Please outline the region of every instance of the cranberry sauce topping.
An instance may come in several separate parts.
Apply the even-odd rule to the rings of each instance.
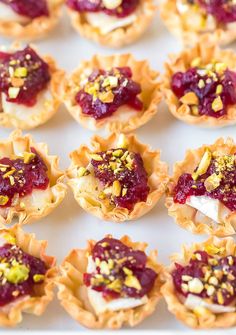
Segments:
[[[124,245],[121,241],[111,238],[104,238],[95,245],[92,251],[92,258],[96,265],[96,272],[84,274],[84,282],[86,286],[90,286],[95,290],[103,293],[104,298],[111,299],[111,298],[128,297],[138,298],[142,297],[150,292],[157,277],[155,271],[150,268],[146,267],[147,257],[143,251],[138,251]]]
[[[234,301],[236,296],[236,257],[232,256],[222,257],[214,255],[214,256],[209,255],[206,251],[196,251],[193,255],[188,265],[184,266],[176,263],[175,266],[176,267],[172,274],[174,285],[177,292],[186,297],[190,294],[196,295],[205,299],[209,300],[209,302],[221,305],[228,305]]]
[[[141,93],[141,86],[132,80],[132,70],[128,67],[124,67],[120,68],[114,68],[109,71],[101,70],[97,70],[93,71],[84,87],[77,93],[75,100],[81,107],[84,114],[91,116],[95,119],[101,119],[110,116],[120,107],[124,105],[128,105],[137,111],[142,110],[143,104],[137,96]]]
[[[27,46],[25,49],[11,53],[0,52],[0,92],[3,92],[6,96],[9,102],[21,104],[28,106],[32,106],[36,104],[38,94],[47,87],[47,85],[50,80],[49,66],[40,58],[34,50]]]
[[[95,176],[103,185],[104,189],[99,196],[102,200],[108,198],[112,204],[114,204],[118,207],[126,208],[131,211],[137,202],[146,201],[150,189],[148,185],[148,178],[143,163],[143,161],[139,153],[130,152],[124,149],[111,149],[111,150],[91,155],[91,163],[93,167]]]
[[[107,14],[108,15],[119,17],[119,18],[126,17],[132,14],[137,8],[140,2],[139,0],[118,0],[114,1],[106,0],[67,0],[67,5],[72,9],[79,12],[103,12]]]
[[[7,243],[0,247],[0,307],[7,304],[22,296],[34,294],[34,289],[35,285],[42,283],[47,269],[45,263],[41,260],[24,252],[20,247]]]
[[[234,1],[235,0],[198,0],[199,5],[204,9],[205,9],[207,13],[213,16],[219,24],[226,24],[231,23],[236,21],[236,5]]]
[[[43,16],[49,16],[49,12],[46,0],[36,0],[38,1],[32,0],[0,0],[0,2],[1,2],[11,7],[13,11],[20,15],[28,17],[32,19]]]
[[[173,194],[174,202],[184,204],[189,196],[207,196],[214,199],[217,199],[232,211],[236,211],[236,155],[225,155],[217,157],[217,153],[213,155],[210,150],[206,150],[199,165],[193,174],[185,173],[181,175],[175,188]]]
[[[49,183],[49,179],[47,175],[47,167],[43,161],[34,148],[31,148],[31,152],[26,152],[21,156],[17,157],[14,159],[7,158],[7,157],[0,159],[0,206],[7,206],[14,205],[14,201],[18,201],[18,197],[23,197],[27,195],[31,194],[34,189],[40,189],[44,190],[48,187]],[[22,202],[21,204],[23,207],[24,205]]]
[[[192,114],[196,116],[201,115],[206,115],[212,117],[218,118],[227,114],[227,107],[236,103],[236,72],[230,71],[225,63],[214,63],[203,66],[200,66],[200,59],[195,59],[192,63],[192,67],[185,72],[178,72],[173,75],[171,83],[171,87],[176,96],[180,99],[181,102],[190,106]]]

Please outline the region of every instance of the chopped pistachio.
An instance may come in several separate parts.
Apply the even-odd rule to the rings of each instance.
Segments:
[[[212,108],[214,112],[218,112],[223,109],[223,104],[222,100],[220,96],[219,96],[215,98],[212,103]]]
[[[223,85],[219,84],[218,86],[217,84],[216,91],[217,96],[218,95],[222,93],[223,91]]]
[[[114,156],[118,158],[122,156],[123,154],[123,150],[119,149],[115,150],[112,154]]]
[[[122,4],[122,0],[102,0],[102,5],[103,3],[104,7],[110,10],[116,9],[117,8]]]
[[[30,152],[24,152],[23,155],[24,163],[27,164],[31,162],[35,157],[36,155],[34,153]]]
[[[183,97],[182,96],[180,100],[183,104],[192,105],[197,105],[199,104],[199,100],[197,96],[194,92],[190,92],[186,93]]]
[[[207,191],[210,192],[214,190],[218,187],[219,187],[220,184],[222,179],[222,176],[223,175],[214,173],[211,175],[205,180],[204,185],[205,186]]]
[[[125,285],[129,287],[134,288],[137,290],[141,290],[141,288],[142,288],[138,279],[136,279],[138,278],[132,275],[130,277],[130,275],[126,277],[124,283]]]
[[[2,206],[6,205],[9,200],[9,197],[7,196],[0,195],[0,205]]]
[[[102,161],[103,160],[101,156],[97,154],[92,154],[91,153],[90,158],[96,161]]]
[[[200,89],[205,87],[205,83],[203,79],[200,79],[198,83],[198,86]]]
[[[33,277],[34,282],[38,283],[39,282],[43,281],[45,279],[45,275],[41,274],[35,274]]]
[[[113,182],[112,189],[112,194],[117,197],[119,197],[121,193],[121,185],[119,181],[120,180],[116,180]]]
[[[27,76],[28,72],[27,68],[25,67],[20,67],[16,68],[14,72],[14,76],[18,78],[25,78]]]
[[[90,172],[85,168],[83,167],[81,167],[79,168],[77,173],[78,177],[82,177],[88,175]]]
[[[10,244],[14,244],[12,245],[16,244],[16,237],[9,233],[5,233],[4,235],[3,233],[3,238]]]
[[[199,114],[199,110],[198,106],[194,105],[192,106],[191,107],[191,111],[194,116],[198,116]]]
[[[98,94],[98,96],[99,100],[103,102],[104,103],[112,103],[114,100],[114,95],[112,91],[107,91],[109,92],[102,92]]]
[[[221,62],[215,64],[215,69],[217,73],[222,74],[224,73],[227,68],[227,64],[223,63],[219,63]]]
[[[107,285],[107,288],[116,292],[119,292],[121,290],[122,286],[122,284],[120,280],[118,279],[114,280],[114,281]]]
[[[9,282],[13,284],[18,284],[28,279],[29,273],[29,268],[24,265],[17,263],[10,268],[10,269],[5,272],[5,275],[8,281]]]
[[[207,170],[211,162],[212,156],[212,154],[210,150],[208,149],[207,148],[203,156],[195,173],[196,173],[196,176],[202,175],[202,174],[206,173]]]
[[[204,288],[204,286],[200,279],[196,278],[194,278],[188,282],[188,284],[189,292],[193,293],[198,294],[202,292]]]

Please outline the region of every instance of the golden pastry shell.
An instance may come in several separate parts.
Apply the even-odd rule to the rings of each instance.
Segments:
[[[172,34],[182,41],[185,46],[193,46],[197,42],[202,39],[210,40],[211,41],[217,43],[221,45],[227,45],[233,42],[236,38],[236,34],[235,29],[218,27],[213,31],[197,32],[191,29],[191,27],[187,30],[185,26],[182,18],[177,9],[176,4],[176,0],[167,0],[162,2],[160,8],[161,17],[167,27]]]
[[[166,206],[168,209],[168,214],[175,219],[175,222],[181,227],[190,231],[195,234],[202,234],[215,235],[220,237],[227,236],[235,234],[236,230],[236,212],[232,212],[226,216],[225,221],[219,224],[213,225],[207,224],[203,222],[197,222],[196,219],[197,210],[185,204],[181,204],[173,202],[173,190],[177,183],[180,176],[184,173],[193,173],[195,168],[197,167],[204,153],[207,148],[213,152],[215,151],[224,154],[235,154],[236,150],[236,145],[233,140],[234,139],[229,138],[225,140],[223,138],[219,138],[214,144],[210,145],[204,145],[197,149],[188,150],[183,161],[181,162],[177,162],[174,166],[173,175],[170,180],[168,187],[167,195],[166,200]]]
[[[27,296],[23,298],[20,298],[11,303],[10,304],[0,308],[0,325],[3,327],[11,327],[15,326],[22,321],[22,313],[29,313],[38,316],[42,315],[47,307],[47,306],[53,299],[54,295],[53,291],[55,286],[54,281],[58,274],[58,270],[55,266],[56,260],[54,257],[49,256],[44,253],[47,247],[47,241],[38,241],[33,234],[24,233],[20,226],[17,225],[8,229],[0,229],[0,236],[5,233],[10,234],[16,238],[16,245],[20,247],[23,251],[35,257],[39,258],[46,263],[48,269],[45,276],[44,283],[37,285],[37,291],[35,296]]]
[[[91,140],[92,149],[85,145],[82,145],[79,149],[72,152],[70,156],[72,161],[71,165],[67,172],[68,182],[73,191],[75,199],[82,208],[89,213],[102,219],[107,221],[122,222],[129,220],[134,220],[144,215],[152,209],[164,193],[169,179],[168,174],[168,165],[160,160],[160,150],[152,151],[148,145],[143,144],[138,141],[135,135],[131,134],[126,135],[126,139],[128,144],[127,150],[139,153],[143,160],[145,169],[148,175],[148,183],[150,190],[146,202],[139,202],[135,204],[132,212],[125,208],[120,208],[116,207],[111,209],[101,200],[91,194],[85,192],[81,192],[77,187],[77,171],[79,167],[87,167],[91,159],[89,154],[111,149],[116,147],[120,135],[113,133],[107,138],[103,138],[99,136],[94,136]]]
[[[214,60],[225,63],[230,70],[236,70],[236,54],[231,50],[222,50],[215,44],[201,42],[203,43],[197,43],[196,46],[191,49],[184,50],[177,55],[172,55],[169,62],[165,63],[165,73],[163,77],[163,84],[162,88],[165,98],[167,104],[171,113],[178,119],[191,125],[195,125],[205,127],[222,127],[236,124],[236,105],[232,105],[227,108],[227,114],[219,118],[210,117],[206,115],[196,116],[192,115],[190,109],[189,105],[181,103],[174,93],[171,88],[171,80],[173,75],[179,71],[186,72],[191,67],[191,63],[194,59],[199,58],[202,60],[203,64],[209,64]]]
[[[94,41],[102,45],[114,48],[120,48],[123,46],[128,45],[134,42],[140,38],[148,28],[151,23],[156,11],[156,7],[153,0],[140,0],[140,13],[135,21],[127,27],[118,28],[111,32],[104,34],[100,32],[99,28],[94,27],[87,22],[83,14],[69,8],[68,9],[68,13],[70,17],[72,25],[77,32],[83,37]]]
[[[58,169],[58,164],[59,158],[56,156],[52,156],[48,154],[48,148],[46,144],[42,143],[36,143],[30,135],[23,136],[20,130],[15,130],[9,137],[7,140],[0,141],[0,157],[11,157],[12,155],[16,155],[25,151],[29,151],[30,147],[34,147],[41,157],[46,165],[48,169],[48,174],[50,182],[50,189],[52,193],[52,202],[46,204],[39,209],[35,207],[26,206],[25,208],[21,208],[19,205],[16,207],[6,207],[4,214],[0,214],[0,224],[4,225],[11,224],[14,218],[18,216],[19,224],[27,224],[42,218],[48,215],[61,203],[65,196],[66,192],[66,186],[63,182],[64,177],[64,173]]]
[[[65,259],[60,267],[61,271],[61,275],[56,282],[59,290],[58,294],[58,298],[61,304],[68,313],[78,322],[84,326],[89,328],[96,329],[106,328],[113,329],[118,329],[125,325],[133,327],[141,322],[154,312],[157,304],[161,297],[160,292],[160,288],[162,284],[160,277],[163,267],[157,263],[156,263],[157,251],[152,251],[148,257],[147,266],[153,269],[158,275],[153,288],[148,295],[148,302],[142,306],[125,310],[121,310],[116,312],[108,311],[96,316],[93,310],[89,304],[86,287],[83,283],[83,275],[86,271],[87,267],[87,254],[91,252],[96,242],[91,240],[89,240],[86,249],[73,249]],[[140,242],[132,242],[128,236],[125,236],[120,239],[122,243],[136,250],[145,251],[147,244]]]
[[[198,250],[205,250],[206,247],[211,246],[209,247],[216,250],[218,249],[222,250],[220,254],[223,257],[229,255],[236,256],[236,245],[233,238],[218,239],[217,237],[210,237],[207,241],[200,243],[196,243],[190,246],[183,245],[181,254],[175,253],[171,258],[171,263],[170,267],[165,269],[164,273],[163,280],[165,279],[165,284],[161,287],[161,292],[165,299],[167,303],[169,311],[174,314],[177,319],[181,321],[189,327],[202,329],[209,328],[225,328],[234,326],[236,323],[236,312],[216,314],[208,310],[204,313],[200,314],[192,311],[186,308],[182,302],[177,297],[171,274],[171,273],[175,268],[174,263],[178,263],[180,264],[187,265],[194,252]]]
[[[30,41],[43,38],[48,35],[48,34],[57,24],[61,15],[61,8],[64,2],[63,0],[47,0],[48,5],[49,9],[49,16],[44,16],[33,19],[27,24],[24,25],[16,22],[11,21],[7,22],[0,22],[0,35],[11,38],[19,40]]]
[[[64,78],[64,71],[58,68],[56,62],[52,57],[47,55],[41,58],[49,65],[49,70],[51,77],[50,81],[48,85],[44,90],[49,90],[51,95],[51,99],[46,99],[43,108],[40,112],[40,114],[33,114],[28,116],[27,120],[20,119],[15,115],[9,113],[5,113],[4,110],[0,112],[0,126],[8,128],[16,128],[24,130],[32,129],[47,122],[57,111],[61,103],[60,92],[61,94],[61,83]],[[21,49],[21,44],[14,42],[9,50],[16,50]],[[37,53],[37,49],[32,45],[31,46]],[[0,110],[1,108],[1,95],[0,98]],[[41,91],[38,95],[39,98]]]
[[[161,102],[160,84],[157,80],[159,74],[150,68],[148,61],[138,61],[130,54],[124,54],[122,55],[102,56],[96,54],[91,60],[82,62],[80,65],[64,83],[64,102],[68,110],[78,123],[91,130],[97,130],[104,127],[110,132],[129,132],[140,127],[149,121],[156,113],[158,109],[157,105]],[[96,69],[110,69],[114,67],[124,67],[127,66],[131,68],[133,74],[132,79],[141,85],[142,92],[139,96],[144,105],[143,111],[136,111],[136,115],[126,120],[122,121],[117,118],[114,121],[113,116],[98,120],[84,114],[83,113],[81,108],[75,100],[76,95],[82,87],[80,87],[81,76],[85,70],[91,69],[91,73]],[[112,115],[116,116],[116,112]]]

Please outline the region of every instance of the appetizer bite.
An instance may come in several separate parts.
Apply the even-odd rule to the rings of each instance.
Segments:
[[[205,242],[193,244],[191,247],[183,246],[182,254],[174,254],[171,258],[172,264],[165,272],[164,276],[166,281],[162,287],[161,291],[168,305],[169,311],[174,314],[177,318],[188,326],[195,328],[225,328],[235,326],[236,322],[236,244],[232,238],[220,239],[212,237]]]
[[[118,222],[137,219],[151,210],[163,194],[164,194],[168,180],[168,168],[166,163],[160,161],[160,151],[151,151],[148,146],[140,143],[134,135],[123,135],[111,134],[106,140],[98,136],[94,136],[91,141],[92,149],[84,145],[70,155],[72,163],[67,172],[69,186],[72,188],[75,198],[79,205],[88,212],[104,220]]]
[[[73,27],[78,31],[81,36],[90,39],[103,45],[118,48],[132,43],[141,37],[150,25],[154,16],[156,9],[156,7],[153,0],[99,0],[95,1],[91,0],[66,0],[69,15],[70,15]]]
[[[210,39],[222,45],[225,45],[230,43],[236,39],[236,6],[234,0],[212,0],[208,1],[204,0],[165,0],[161,6],[161,17],[169,30],[186,45],[193,45],[202,38]]]
[[[1,267],[0,284],[0,326],[3,327],[15,326],[22,321],[22,313],[29,313],[39,316],[43,314],[48,304],[52,301],[54,296],[53,292],[55,279],[58,273],[55,267],[56,258],[45,255],[45,250],[47,246],[47,241],[37,241],[34,235],[30,234],[24,233],[19,226],[8,229],[0,229],[0,263]]]
[[[129,132],[141,126],[150,120],[154,116],[157,111],[157,105],[161,102],[160,83],[157,81],[158,73],[150,69],[149,65],[147,61],[137,61],[130,53],[124,55],[102,56],[95,55],[91,60],[82,62],[78,69],[74,71],[70,77],[64,82],[64,102],[68,110],[77,121],[84,126],[92,130],[96,130],[103,127],[112,132]]]
[[[185,50],[178,55],[172,57],[169,63],[166,63],[166,71],[163,81],[163,89],[166,101],[172,114],[180,120],[190,124],[208,127],[219,127],[231,125],[236,123],[236,54],[230,50],[221,50],[214,44],[210,44],[198,43],[193,49]]]
[[[236,224],[236,146],[233,140],[229,138],[225,141],[221,138],[211,145],[204,145],[198,149],[192,150],[188,150],[183,161],[175,164],[174,168],[174,172],[168,187],[168,192],[166,200],[169,215],[175,218],[176,222],[182,227],[196,234],[214,234],[220,236],[225,236],[235,234]]]
[[[7,127],[16,127],[20,129],[31,129],[40,125],[48,121],[56,112],[60,104],[59,95],[59,89],[64,75],[64,71],[58,69],[54,60],[49,55],[41,58],[35,50],[30,45],[22,49],[17,43],[8,50],[0,50],[0,126]]]
[[[64,197],[66,192],[66,187],[62,181],[64,174],[58,168],[58,156],[49,156],[47,145],[43,143],[35,143],[30,135],[23,136],[20,131],[15,131],[10,135],[9,139],[0,141],[0,223],[4,225],[12,223],[14,216],[17,216],[20,224],[25,224],[34,221],[47,215],[60,204]]]
[[[56,25],[58,23],[61,11],[61,7],[63,3],[63,0],[39,0],[35,1],[29,0],[0,0],[0,34],[7,37],[24,40],[32,40],[41,38],[47,35]]]
[[[85,327],[97,329],[102,328],[118,329],[125,325],[133,327],[141,322],[147,317],[154,312],[156,306],[161,296],[160,291],[161,284],[160,275],[162,271],[162,266],[156,263],[157,251],[152,251],[148,257],[145,253],[146,243],[132,242],[126,235],[118,240],[109,235],[100,241],[89,241],[86,249],[73,249],[61,265],[61,277],[58,278],[57,283],[59,290],[58,297],[62,305],[71,316]]]

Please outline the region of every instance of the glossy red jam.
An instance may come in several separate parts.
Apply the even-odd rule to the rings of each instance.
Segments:
[[[144,168],[143,161],[139,153],[130,152],[124,149],[115,149],[105,152],[99,152],[91,161],[94,171],[95,177],[99,179],[104,187],[104,192],[100,195],[106,197],[107,193],[112,203],[113,203],[118,207],[126,208],[132,210],[135,204],[142,201],[146,201],[150,189],[148,185],[148,180],[147,173]]]
[[[45,63],[31,47],[27,46],[25,49],[11,53],[0,52],[0,91],[6,95],[7,101],[28,106],[32,106],[36,104],[38,94],[47,87],[50,80],[50,75],[48,63]]]
[[[10,206],[14,202],[15,198],[19,196],[20,198],[25,196],[31,194],[34,189],[44,190],[48,187],[49,183],[49,179],[47,175],[47,167],[39,155],[34,148],[31,148],[31,153],[25,153],[23,158],[20,157],[15,159],[5,158],[0,159],[0,206]]]
[[[28,270],[28,274],[24,277],[18,283],[15,279],[15,276],[11,276],[13,280],[7,279],[4,272],[1,271],[0,284],[0,306],[3,306],[11,302],[20,297],[28,295],[34,295],[34,290],[35,286],[43,282],[43,277],[47,271],[46,264],[41,260],[29,254],[24,252],[22,249],[15,245],[10,244],[6,244],[0,248],[0,262],[1,268],[6,265],[9,269],[22,265],[26,266]]]
[[[172,273],[173,281],[177,292],[186,297],[191,293],[205,299],[210,299],[211,302],[222,305],[228,305],[235,301],[236,293],[236,257],[234,256],[221,257],[217,256],[210,256],[206,251],[196,251],[190,261],[188,265],[175,264],[175,269]],[[198,278],[202,283],[202,289],[198,287],[197,294],[195,289],[191,284],[191,279]]]
[[[220,172],[223,176],[218,187],[217,187],[211,191],[207,191],[206,186],[206,182],[207,178],[213,175],[214,173],[219,174],[219,160],[217,159],[212,159],[208,169],[205,173],[197,178],[197,180],[194,180],[192,175],[188,173],[181,175],[175,188],[173,194],[173,198],[176,203],[184,204],[189,196],[206,196],[220,201],[227,207],[232,211],[236,211],[236,168],[235,163],[231,164],[235,156],[236,155],[230,156],[223,156],[225,159],[226,165],[223,171]],[[226,162],[230,160],[230,164]],[[223,163],[223,160],[220,161]]]
[[[15,12],[20,15],[28,17],[32,19],[43,16],[49,16],[49,12],[46,0],[36,0],[38,1],[32,0],[0,0],[0,2],[10,6],[14,12]]]
[[[204,8],[208,14],[212,15],[216,20],[218,23],[222,24],[226,24],[231,23],[236,21],[236,5],[234,1],[232,0],[207,0],[209,1],[203,0],[198,0],[198,2],[202,8]]]
[[[218,118],[223,116],[227,114],[227,110],[229,106],[236,104],[236,73],[227,69],[222,74],[212,71],[203,70],[196,67],[194,67],[184,72],[178,72],[173,75],[171,83],[171,87],[175,95],[180,99],[188,93],[191,92],[195,93],[198,98],[199,102],[198,106],[198,115],[206,115],[211,117]]]
[[[97,266],[96,273],[84,273],[84,282],[86,286],[90,286],[95,290],[103,293],[104,298],[111,298],[128,297],[139,298],[149,293],[153,287],[157,276],[156,272],[146,266],[147,260],[146,254],[142,251],[138,251],[128,247],[119,240],[111,238],[105,238],[98,242],[97,242],[92,251],[92,257],[94,261],[96,261]],[[104,274],[102,262],[110,265],[109,273]],[[102,277],[99,283],[98,277],[102,274]]]
[[[143,104],[137,96],[141,93],[141,86],[132,80],[132,70],[128,67],[124,67],[120,68],[114,68],[110,71],[98,70],[95,71],[89,76],[87,84],[77,94],[75,98],[77,103],[81,106],[83,113],[97,120],[110,116],[120,107],[124,105],[127,105],[138,111],[142,110]]]
[[[107,14],[108,15],[114,16],[122,18],[130,15],[136,10],[140,2],[139,0],[123,0],[121,4],[121,5],[116,8],[112,9],[108,9],[104,4],[102,0],[95,0],[97,1],[89,0],[67,0],[67,5],[72,9],[79,12],[103,12]]]

